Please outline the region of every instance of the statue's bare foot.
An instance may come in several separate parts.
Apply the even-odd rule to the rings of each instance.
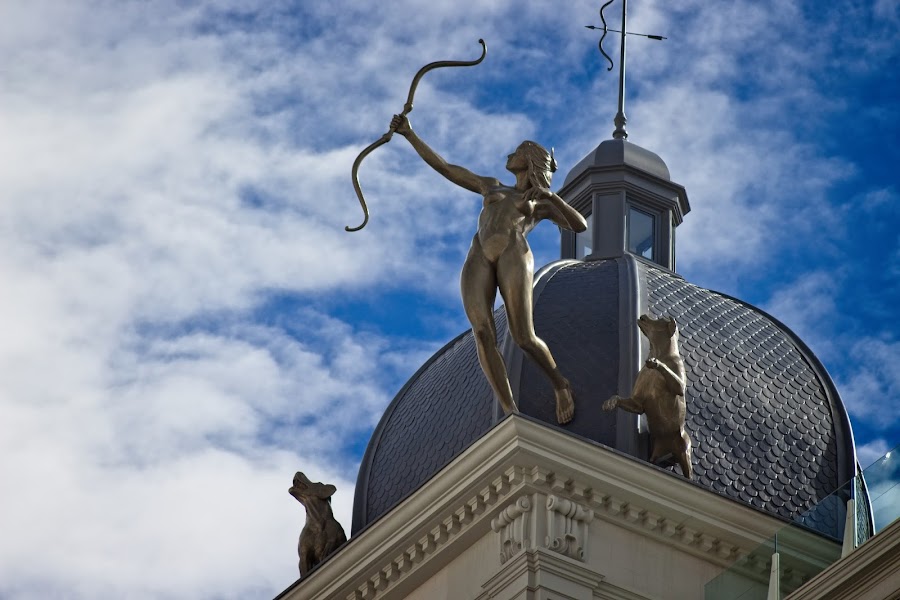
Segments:
[[[620,398],[618,395],[614,395],[602,404],[602,409],[607,411],[614,410],[616,407]]]
[[[555,390],[556,404],[556,415],[559,424],[565,424],[571,421],[574,416],[574,400],[571,391],[570,386],[566,384],[566,387]]]

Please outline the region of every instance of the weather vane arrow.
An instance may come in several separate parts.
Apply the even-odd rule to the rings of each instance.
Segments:
[[[391,127],[382,137],[371,144],[360,153],[354,162],[352,169],[352,179],[354,188],[364,214],[364,219],[361,225],[356,227],[344,226],[347,232],[360,231],[369,221],[369,212],[358,179],[358,172],[360,164],[372,151],[391,140],[395,129]],[[429,71],[443,67],[461,67],[478,65],[483,61],[486,55],[486,45],[483,39],[478,39],[482,47],[482,54],[478,59],[471,61],[436,61],[423,66],[416,74],[411,83],[407,100],[401,113],[402,117],[408,114],[413,110],[413,101],[416,89],[422,77]]]
[[[665,36],[632,32],[630,31],[626,32],[624,26],[622,30],[612,29],[608,27],[604,17],[603,12],[614,0],[609,0],[600,8],[600,17],[603,24],[603,33],[598,44],[599,50],[609,62],[608,72],[612,70],[614,66],[613,60],[604,50],[602,44],[608,32],[613,32],[644,37],[655,40],[661,41],[667,39]],[[592,30],[599,30],[602,28],[591,25],[586,25],[585,27]],[[623,0],[623,5],[626,0]],[[624,7],[623,12],[624,15]]]
[[[605,51],[602,45],[608,31],[617,32],[621,34],[618,111],[614,120],[616,127],[613,133],[613,139],[627,139],[628,135],[625,129],[627,122],[624,112],[625,86],[625,66],[626,36],[635,35],[657,40],[666,40],[665,36],[631,32],[627,30],[626,24],[627,16],[627,0],[622,0],[622,11],[621,30],[610,29],[607,25],[603,12],[615,0],[609,0],[600,8],[600,17],[603,24],[603,33],[598,44],[599,50],[610,64],[608,71],[613,70],[613,60]],[[590,25],[586,25],[587,29],[598,30],[602,28]]]

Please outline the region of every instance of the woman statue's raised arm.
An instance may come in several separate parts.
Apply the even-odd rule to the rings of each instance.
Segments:
[[[426,163],[447,179],[457,185],[473,192],[484,195],[489,188],[499,185],[499,181],[493,178],[479,176],[460,166],[449,163],[426,144],[411,128],[408,118],[404,115],[395,115],[391,122],[391,129],[396,133],[406,138]]]

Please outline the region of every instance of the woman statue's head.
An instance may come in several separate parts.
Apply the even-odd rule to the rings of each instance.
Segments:
[[[516,153],[522,156],[527,164],[528,174],[528,178],[532,186],[545,188],[549,188],[551,184],[552,174],[557,170],[557,164],[553,156],[552,152],[548,152],[544,147],[537,143],[526,139],[517,149]]]

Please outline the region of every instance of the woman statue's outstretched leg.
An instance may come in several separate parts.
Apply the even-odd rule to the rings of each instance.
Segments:
[[[533,257],[529,248],[513,247],[507,249],[499,258],[497,267],[499,288],[505,303],[510,332],[517,344],[546,373],[554,388],[557,420],[561,425],[570,422],[574,415],[574,402],[569,381],[560,373],[547,345],[534,333],[532,292],[533,278]]]

